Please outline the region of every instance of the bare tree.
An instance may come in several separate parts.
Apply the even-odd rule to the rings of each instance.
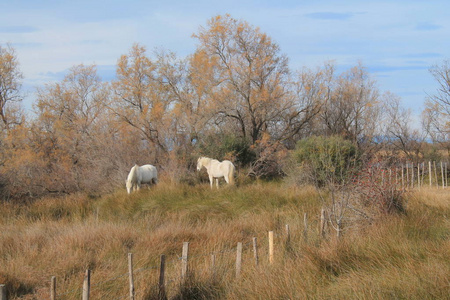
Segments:
[[[448,153],[450,154],[450,61],[446,60],[440,65],[434,65],[430,70],[430,72],[438,83],[438,87],[436,93],[433,95],[429,95],[426,101],[424,110],[422,115],[423,117],[423,123],[426,130],[430,135],[434,142],[440,143],[442,145],[446,148]]]
[[[297,78],[293,82],[291,86],[293,101],[293,106],[289,113],[284,115],[284,119],[280,126],[274,126],[275,131],[274,136],[279,136],[281,140],[291,148],[294,148],[296,142],[302,138],[311,134],[317,127],[317,117],[323,109],[323,106],[329,103],[331,95],[335,69],[334,65],[329,62],[314,70],[305,68],[297,74]]]
[[[394,150],[402,152],[407,158],[411,159],[418,158],[425,138],[418,129],[413,129],[412,127],[411,110],[405,108],[401,106],[401,98],[389,92],[388,92],[383,95],[382,99],[384,108],[383,111],[384,118],[383,123],[383,136],[385,137],[387,144],[392,146]]]
[[[360,64],[335,78],[333,88],[326,104],[323,108],[320,114],[321,125],[323,126],[323,130],[322,134],[331,135],[341,135],[357,144],[361,147],[373,140],[377,133],[377,126],[380,120],[380,114],[379,91],[374,82],[370,77],[366,69]]]
[[[22,80],[23,76],[19,68],[19,63],[14,49],[9,45],[4,46],[0,45],[0,117],[4,128],[9,129],[11,125],[18,125],[21,121],[21,110],[17,103],[22,101],[23,97],[21,93]]]

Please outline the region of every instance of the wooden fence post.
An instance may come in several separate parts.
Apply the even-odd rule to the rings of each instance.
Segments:
[[[415,178],[414,167],[414,163],[411,163],[411,188],[414,188],[414,183],[415,179],[414,176]]]
[[[422,172],[421,179],[422,185],[423,187],[425,183],[424,182],[425,167],[425,163],[423,161],[422,163]]]
[[[421,185],[420,176],[420,163],[417,164],[418,168],[417,176],[418,182],[418,187],[420,190]]]
[[[436,186],[439,187],[439,184],[437,174],[436,161],[433,161],[434,172],[436,181]]]
[[[183,243],[182,254],[182,259],[181,263],[182,263],[181,277],[183,284],[186,279],[188,271],[188,258],[189,246],[189,242],[185,242]]]
[[[242,264],[242,242],[238,242],[237,245],[236,262],[236,278],[239,278],[240,276]]]
[[[406,188],[409,188],[409,165],[410,164],[406,163],[406,186],[405,184]]]
[[[50,299],[52,300],[56,300],[56,277],[54,276],[52,276],[51,279],[50,295]]]
[[[445,166],[445,179],[446,187],[448,187],[448,175],[447,171],[448,173],[447,163],[446,161]]]
[[[164,254],[160,256],[160,272],[158,290],[158,299],[161,300],[165,300],[167,299],[165,289],[165,256]]]
[[[273,264],[274,256],[273,258],[274,252],[274,235],[273,231],[269,231],[268,235],[269,239],[269,263],[272,264]]]
[[[432,184],[432,171],[431,162],[430,160],[428,164],[429,168],[429,185],[431,188]]]
[[[211,276],[214,282],[215,278],[215,268],[216,262],[215,264],[216,259],[215,254],[211,254],[211,269],[210,267],[211,272]]]
[[[325,227],[326,221],[325,214],[325,210],[323,207],[321,210],[320,220],[320,224],[319,233],[322,238],[326,237],[325,236]]]
[[[337,226],[336,235],[338,240],[340,239],[341,235],[341,219],[338,219],[337,221],[336,228]]]
[[[129,282],[129,296],[130,300],[134,300],[135,298],[134,280],[133,275],[133,255],[132,253],[128,253],[128,264]]]
[[[442,188],[444,189],[445,188],[445,184],[444,173],[443,162],[441,160],[440,164],[441,172]]]
[[[0,284],[0,300],[7,300],[6,291],[6,286],[4,284]]]
[[[402,188],[403,189],[405,188],[404,179],[404,167],[402,163],[401,174]]]
[[[289,224],[287,224],[285,225],[286,237],[286,244],[289,244],[290,242],[290,229]]]
[[[398,188],[398,183],[399,185],[398,178],[398,169],[396,166],[395,171],[395,187]]]
[[[259,260],[257,246],[257,238],[255,237],[252,238],[253,242],[253,248],[255,263],[256,266],[258,266]]]
[[[82,300],[89,300],[90,292],[90,271],[88,268],[85,273],[84,279],[83,286]]]
[[[308,228],[307,219],[307,213],[304,213],[304,234],[303,232],[304,238],[304,242],[307,243]]]

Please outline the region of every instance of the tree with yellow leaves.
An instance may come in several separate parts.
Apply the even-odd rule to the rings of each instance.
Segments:
[[[260,139],[263,132],[270,131],[270,127],[283,119],[283,115],[289,113],[293,106],[292,98],[287,90],[289,75],[288,60],[286,56],[281,54],[279,46],[269,37],[258,28],[254,28],[245,22],[234,19],[228,15],[223,16],[217,16],[209,20],[207,28],[201,27],[198,34],[194,35],[200,42],[191,62],[193,68],[202,70],[202,72],[190,74],[195,82],[199,83],[208,94],[208,111],[214,112],[216,124],[227,124],[236,128],[242,137],[249,138],[253,143]]]
[[[167,153],[168,149],[166,142],[166,138],[163,133],[167,128],[170,122],[170,114],[168,113],[171,108],[171,98],[164,95],[164,87],[158,81],[158,77],[156,71],[157,65],[147,56],[145,47],[135,44],[127,55],[122,55],[118,62],[116,71],[117,79],[112,83],[113,93],[111,108],[116,116],[122,121],[135,128],[140,135],[148,142],[148,146],[154,149],[154,156],[153,161],[157,159],[162,153]]]
[[[32,140],[32,146],[40,159],[44,161],[45,168],[51,176],[43,185],[50,191],[70,191],[84,189],[90,183],[96,182],[94,176],[97,171],[94,156],[101,157],[99,151],[106,146],[102,140],[105,131],[108,131],[107,105],[109,92],[106,86],[97,74],[95,66],[78,65],[70,69],[69,74],[59,83],[50,84],[38,90],[37,102],[35,108],[37,118],[31,128]]]

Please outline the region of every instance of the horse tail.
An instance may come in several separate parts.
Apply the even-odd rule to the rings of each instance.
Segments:
[[[228,174],[229,183],[230,185],[234,185],[235,181],[234,178],[235,168],[234,163],[233,165],[231,162],[230,167]]]
[[[158,172],[155,166],[154,169],[154,176],[153,180],[154,184],[157,184],[158,182]]]

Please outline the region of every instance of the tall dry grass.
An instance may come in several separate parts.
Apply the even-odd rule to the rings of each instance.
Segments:
[[[92,299],[124,299],[128,296],[127,253],[134,253],[135,283],[137,299],[155,299],[160,255],[167,255],[167,288],[169,299],[234,299],[448,299],[450,271],[449,212],[450,192],[424,189],[409,195],[406,214],[389,216],[369,226],[347,231],[339,242],[331,232],[326,240],[320,239],[317,231],[321,204],[315,190],[310,187],[296,188],[280,183],[261,183],[210,191],[208,184],[193,186],[162,183],[152,189],[145,189],[129,196],[123,191],[93,199],[83,195],[43,199],[27,205],[2,204],[0,210],[0,283],[6,284],[12,299],[48,299],[50,277],[56,276],[59,299],[80,299],[84,271],[88,268],[92,270]],[[182,289],[179,284],[181,247],[184,241],[190,241],[190,263],[191,277]],[[234,276],[235,250],[237,242],[243,242],[243,268],[239,281]],[[268,264],[267,235],[268,230],[275,230],[275,261],[273,265]],[[258,237],[260,265],[254,266],[251,237]],[[308,240],[303,239],[303,215],[306,211],[309,221]],[[291,226],[291,242],[286,243],[284,231],[285,223]],[[213,274],[210,267],[211,252],[216,254],[216,266]]]

